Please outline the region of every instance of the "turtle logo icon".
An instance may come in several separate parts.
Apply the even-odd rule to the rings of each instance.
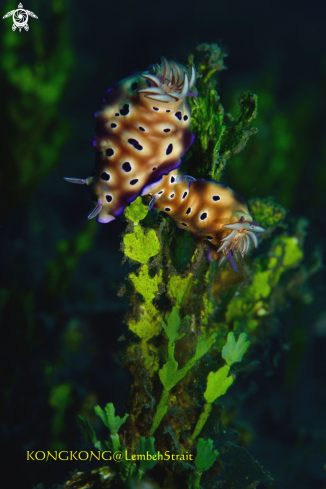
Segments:
[[[3,18],[4,19],[11,16],[13,17],[13,21],[12,30],[14,31],[18,28],[20,33],[22,28],[23,28],[27,31],[29,30],[28,21],[29,16],[33,17],[37,19],[39,18],[32,12],[28,10],[23,9],[23,6],[20,2],[17,9],[9,12],[4,15]]]

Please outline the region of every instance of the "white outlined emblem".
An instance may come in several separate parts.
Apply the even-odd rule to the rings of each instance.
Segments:
[[[11,16],[12,14],[13,19],[13,23],[12,30],[14,31],[18,28],[20,33],[22,28],[23,28],[27,31],[29,30],[28,21],[28,17],[30,16],[35,18],[38,19],[38,17],[32,12],[28,10],[23,9],[23,6],[20,2],[17,10],[14,10],[7,13],[3,16],[3,20],[4,19]]]

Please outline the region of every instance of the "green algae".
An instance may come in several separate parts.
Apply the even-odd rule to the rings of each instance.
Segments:
[[[216,336],[215,332],[207,338],[200,337],[196,347],[195,353],[187,362],[183,368],[179,369],[178,367],[178,363],[175,359],[175,342],[180,339],[179,332],[181,321],[176,307],[174,307],[168,319],[168,323],[163,325],[166,334],[169,340],[168,345],[168,356],[167,361],[159,371],[159,377],[164,389],[154,417],[152,426],[149,432],[152,434],[155,432],[168,409],[168,401],[169,393],[174,386],[184,378],[187,373],[195,364],[202,357],[207,353],[215,341]]]
[[[218,403],[222,396],[228,396],[236,377],[241,383],[241,370],[249,371],[250,360],[245,357],[250,344],[257,345],[268,336],[275,326],[274,312],[287,295],[287,276],[297,281],[302,273],[301,266],[305,233],[304,227],[288,228],[285,209],[270,198],[260,199],[254,198],[249,205],[252,218],[267,230],[259,239],[264,243],[238,264],[239,275],[226,266],[219,268],[215,262],[210,264],[205,260],[206,245],[199,242],[190,254],[187,242],[179,233],[169,219],[161,216],[151,221],[140,198],[127,208],[125,215],[129,222],[123,241],[125,255],[136,263],[139,268],[129,274],[131,307],[125,321],[131,331],[137,335],[137,339],[129,343],[124,352],[124,364],[132,373],[134,380],[128,401],[130,415],[125,423],[126,439],[120,438],[121,447],[127,446],[139,454],[144,454],[147,448],[152,455],[167,449],[181,454],[190,451],[196,459],[186,464],[180,461],[172,464],[160,460],[160,465],[165,471],[165,485],[176,486],[179,474],[184,472],[188,489],[200,489],[209,469],[213,467],[214,479],[231,488],[234,480],[224,461],[229,459],[229,451],[233,454],[232,467],[243,466],[244,462],[252,483],[271,483],[271,478],[247,453],[233,443],[221,443],[216,433],[224,432],[221,408]],[[253,124],[257,117],[257,96],[247,91],[242,94],[239,100],[240,109],[236,118],[225,114],[215,89],[214,76],[219,70],[211,65],[210,51],[201,66],[203,77],[198,84],[200,97],[192,100],[192,128],[196,136],[191,158],[187,163],[191,173],[197,176],[220,178],[228,161],[242,150],[256,129]],[[127,473],[138,479],[155,465],[153,459],[149,465],[136,464],[127,466],[118,475],[124,481]],[[287,151],[289,140],[284,123],[279,136],[279,151]],[[273,103],[266,98],[264,105]]]
[[[199,176],[207,178],[209,175],[213,180],[220,181],[224,169],[229,159],[243,150],[249,139],[253,135],[257,132],[257,128],[252,125],[253,120],[257,117],[257,109],[258,99],[257,95],[244,91],[239,99],[240,113],[237,119],[231,118],[227,121],[225,115],[223,107],[219,102],[219,98],[214,88],[200,92],[200,97],[196,98],[190,100],[192,111],[191,127],[197,136],[194,144],[191,149],[192,159],[197,162],[195,167],[190,161],[189,165],[190,171]]]
[[[227,341],[222,350],[222,357],[225,361],[227,363],[215,372],[212,371],[208,374],[206,390],[203,394],[206,402],[196,424],[194,431],[190,438],[192,442],[196,439],[201,432],[212,410],[212,404],[220,397],[224,395],[235,380],[233,376],[229,375],[231,366],[235,363],[242,361],[243,357],[250,345],[250,341],[246,341],[247,335],[242,332],[236,342],[233,332],[230,332],[227,337]]]
[[[139,445],[138,450],[138,456],[142,456],[139,467],[140,471],[144,473],[152,469],[158,462],[157,457],[157,453],[154,447],[155,438],[150,436],[147,440],[145,437],[140,437]]]
[[[196,446],[196,456],[194,462],[196,470],[195,470],[193,475],[188,480],[188,489],[201,489],[200,482],[203,472],[209,470],[215,462],[219,454],[218,450],[213,450],[213,440],[210,439],[206,440],[200,438]]]
[[[256,221],[263,227],[268,229],[274,227],[279,224],[283,221],[286,215],[286,211],[283,207],[278,204],[271,198],[267,198],[265,199],[258,199],[252,200],[248,203],[250,211],[255,218]]]
[[[144,264],[148,262],[149,258],[153,257],[159,252],[160,248],[160,244],[158,239],[154,230],[150,230],[145,233],[143,229],[139,226],[135,227],[135,228],[133,233],[128,234],[124,236],[123,240],[125,247],[125,254],[133,260]]]
[[[189,273],[187,277],[183,278],[178,275],[172,275],[169,280],[167,286],[167,290],[168,294],[171,298],[177,307],[180,308],[184,302],[187,293],[195,284],[196,280],[193,274]]]
[[[129,415],[127,414],[122,418],[115,416],[115,409],[113,403],[108,403],[103,410],[100,406],[95,406],[94,411],[100,418],[104,424],[109,430],[111,436],[116,436],[120,428],[125,422]]]
[[[299,241],[297,237],[285,237],[280,239],[281,243],[285,245],[283,263],[284,267],[290,267],[297,264],[303,257],[303,252],[299,245]]]
[[[235,337],[233,332],[230,332],[227,337],[227,342],[222,350],[222,357],[226,362],[227,365],[230,366],[237,362],[241,362],[244,355],[248,349],[250,345],[250,341],[247,341],[247,336],[245,333],[241,333],[236,342]]]
[[[211,439],[205,440],[202,438],[200,438],[196,446],[197,454],[196,453],[195,464],[196,468],[200,471],[203,472],[209,469],[213,465],[219,454],[218,450],[213,450],[213,442]]]
[[[135,291],[142,296],[143,302],[136,306],[137,311],[134,312],[134,317],[130,317],[128,321],[129,328],[143,340],[147,341],[160,333],[162,316],[153,304],[153,301],[158,294],[162,283],[162,272],[160,269],[157,274],[150,275],[149,267],[147,263],[150,258],[155,256],[160,252],[161,244],[154,229],[145,230],[138,222],[145,218],[148,211],[139,198],[128,207],[125,213],[126,217],[133,225],[133,231],[123,236],[124,250],[127,257],[141,264],[136,273],[129,274],[129,279],[133,285]]]
[[[141,197],[137,197],[137,199],[130,205],[126,208],[125,213],[126,218],[133,222],[133,223],[137,224],[147,216],[148,212],[148,206],[143,203]]]

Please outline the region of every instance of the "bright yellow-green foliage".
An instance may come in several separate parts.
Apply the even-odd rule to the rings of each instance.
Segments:
[[[147,265],[143,265],[140,269],[138,276],[133,273],[129,275],[129,277],[133,284],[136,291],[142,295],[145,302],[139,305],[140,320],[130,320],[129,324],[129,328],[142,339],[146,341],[160,333],[161,329],[161,315],[153,305],[152,302],[159,290],[159,286],[162,282],[162,270],[160,274],[153,277],[149,276]]]
[[[162,324],[163,328],[170,342],[173,343],[178,339],[181,322],[177,307],[173,307],[167,321],[166,325],[163,320]]]
[[[145,341],[147,341],[160,333],[161,329],[161,316],[159,312],[150,302],[145,302],[139,306],[140,319],[138,320],[131,319],[128,323],[129,328],[142,339]]]
[[[172,332],[169,338],[168,351],[168,360],[164,366],[159,370],[159,376],[165,390],[169,391],[178,383],[203,355],[205,355],[214,343],[217,335],[214,333],[207,338],[200,337],[196,347],[196,350],[194,356],[188,360],[187,364],[182,368],[178,370],[178,364],[174,357],[175,346],[175,342],[177,338],[177,332],[181,323],[180,318],[175,307],[170,315],[170,318],[174,311],[175,316],[169,325]],[[167,331],[167,327],[163,328]]]
[[[222,350],[222,358],[226,361],[227,365],[232,366],[234,363],[241,362],[244,355],[248,349],[250,345],[250,341],[246,341],[247,337],[246,333],[241,333],[236,342],[233,331],[228,333],[227,342],[224,346]]]
[[[162,328],[161,324],[162,316],[152,303],[153,300],[159,291],[159,286],[162,282],[162,271],[152,277],[149,274],[149,269],[147,263],[150,258],[158,254],[160,250],[160,243],[157,237],[156,232],[152,229],[146,232],[138,223],[147,216],[148,209],[138,197],[126,210],[125,213],[126,217],[134,223],[134,229],[132,233],[125,234],[123,238],[125,254],[130,258],[142,264],[139,268],[137,273],[130,273],[129,278],[134,286],[135,291],[139,293],[143,298],[144,302],[139,304],[137,312],[137,318],[132,317],[128,322],[129,329],[145,342],[159,334]],[[145,363],[150,371],[153,361],[147,349],[144,344],[142,346],[145,357]]]
[[[280,239],[280,242],[284,244],[285,246],[284,250],[285,252],[283,260],[283,265],[286,267],[290,267],[298,263],[303,257],[303,252],[301,248],[300,250],[298,238],[296,237],[289,237],[285,238],[285,237]]]
[[[168,356],[167,361],[159,371],[159,377],[164,388],[160,401],[157,406],[154,420],[149,434],[153,434],[159,425],[168,408],[168,404],[169,393],[174,386],[184,378],[187,373],[196,363],[200,359],[210,350],[216,339],[216,333],[214,333],[207,338],[199,337],[196,347],[195,353],[180,370],[178,367],[178,363],[175,359],[175,342],[179,339],[181,339],[183,335],[179,335],[179,331],[181,324],[181,320],[177,308],[173,307],[172,311],[168,319],[167,324],[163,324],[164,330],[169,340],[168,345]]]
[[[196,445],[197,453],[195,460],[195,464],[196,468],[202,472],[208,470],[212,466],[216,459],[219,453],[218,450],[213,450],[213,442],[211,439],[205,440],[201,437]]]
[[[192,443],[201,432],[212,410],[212,404],[216,399],[225,394],[228,389],[234,382],[234,377],[229,375],[231,365],[237,362],[241,362],[244,355],[250,345],[250,341],[246,341],[247,335],[242,332],[236,342],[232,331],[227,336],[227,341],[222,350],[222,358],[226,361],[226,365],[220,368],[215,372],[211,371],[207,378],[207,386],[204,395],[206,402],[196,424],[194,431],[191,437]]]
[[[126,208],[125,212],[125,216],[129,219],[135,223],[137,223],[145,218],[148,213],[148,205],[143,204],[142,199],[141,197],[137,197],[137,199],[130,205]]]
[[[178,275],[172,275],[168,281],[167,288],[168,294],[175,303],[176,307],[180,308],[184,302],[187,292],[196,284],[196,280],[193,274],[189,273],[187,277],[183,278]]]
[[[207,402],[211,404],[219,397],[225,394],[228,389],[234,381],[234,377],[228,376],[230,370],[230,366],[226,365],[220,368],[217,372],[210,372],[207,379],[207,387],[204,396]]]
[[[126,414],[123,418],[118,417],[120,416],[115,416],[115,409],[113,403],[109,403],[105,406],[104,410],[98,405],[93,408],[95,412],[100,418],[104,424],[109,430],[111,435],[116,435],[118,431],[122,424],[124,424],[129,415],[130,414]]]
[[[134,232],[127,234],[123,237],[123,241],[125,246],[124,253],[130,258],[143,264],[147,263],[150,258],[158,253],[160,249],[160,243],[154,230],[150,230],[146,232],[144,230],[141,226],[135,226]]]
[[[158,254],[160,250],[160,243],[155,232],[152,228],[147,232],[137,223],[146,216],[148,210],[142,203],[139,197],[125,210],[126,217],[134,222],[134,229],[132,233],[125,234],[123,238],[125,254],[130,258],[142,264],[139,268],[138,273],[130,273],[129,278],[134,286],[136,292],[142,295],[144,302],[139,304],[137,315],[137,319],[132,318],[128,322],[129,328],[143,340],[147,341],[160,333],[161,327],[162,316],[154,306],[152,302],[159,291],[159,286],[162,282],[162,270],[157,274],[153,276],[149,276],[149,269],[147,263],[150,258]],[[149,359],[145,358],[145,364]]]
[[[162,282],[162,269],[159,274],[152,277],[149,276],[148,266],[144,265],[140,270],[138,276],[133,273],[128,276],[134,285],[135,290],[141,294],[146,302],[152,301],[155,297],[159,290],[159,286]]]
[[[242,291],[229,303],[225,317],[228,323],[234,323],[235,328],[253,330],[259,325],[259,317],[269,314],[269,303],[268,299],[274,287],[278,284],[281,277],[288,269],[296,265],[303,257],[303,253],[298,238],[294,236],[283,236],[275,239],[272,245],[269,259],[266,266],[258,265],[258,269],[253,275],[252,284]]]
[[[286,214],[286,210],[281,206],[274,202],[270,197],[266,199],[260,199],[254,200],[249,202],[249,207],[251,215],[254,216],[255,221],[259,223],[263,228],[267,229],[280,223],[284,218]]]

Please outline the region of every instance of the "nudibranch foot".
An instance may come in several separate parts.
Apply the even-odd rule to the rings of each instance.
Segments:
[[[116,219],[115,218],[115,217],[108,214],[104,214],[104,215],[99,214],[97,218],[97,222],[102,224],[106,224]]]

